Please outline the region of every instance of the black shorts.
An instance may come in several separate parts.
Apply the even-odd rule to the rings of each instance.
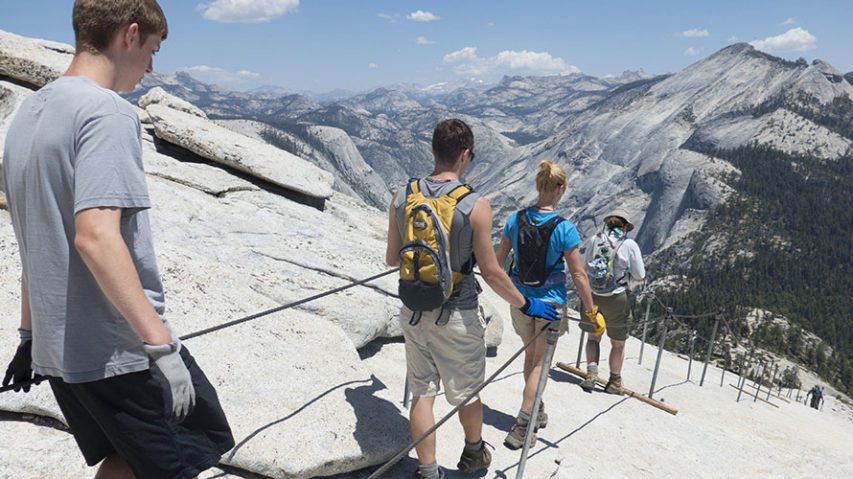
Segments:
[[[234,446],[233,436],[215,391],[187,349],[183,346],[180,354],[191,375],[196,394],[196,402],[192,413],[179,425],[166,419],[165,406],[161,385],[147,370],[84,383],[68,383],[52,376],[49,381],[57,402],[88,465],[93,466],[115,452],[128,463],[138,479],[192,478],[205,470],[217,465],[222,455]]]

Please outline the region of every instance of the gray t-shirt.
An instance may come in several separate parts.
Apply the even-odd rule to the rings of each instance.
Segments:
[[[122,207],[121,231],[148,299],[162,319],[164,311],[163,289],[155,258],[147,211],[151,207],[142,161],[139,119],[131,105],[112,91],[102,88],[89,78],[64,76],[47,85],[23,102],[8,131],[4,153],[5,189],[28,287],[33,326],[33,369],[40,374],[60,377],[67,382],[86,382],[147,369],[149,364],[141,339],[105,296],[74,246],[76,212],[95,207]]]

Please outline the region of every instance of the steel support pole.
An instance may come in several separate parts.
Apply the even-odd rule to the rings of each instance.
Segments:
[[[756,347],[752,346],[748,358],[746,358],[745,368],[743,369],[742,369],[740,377],[741,377],[741,382],[745,383],[747,380],[747,373],[746,368],[747,370],[751,366],[751,362],[755,352],[755,348]]]
[[[757,369],[758,375],[756,382],[756,389],[754,397],[754,402],[756,402],[760,391],[761,383],[764,374],[764,370],[766,370],[766,366],[763,361],[759,361],[759,364]]]
[[[720,320],[719,315],[716,315],[715,321],[709,343],[704,363],[702,375],[700,381],[700,387],[703,386],[709,362],[712,354],[719,323]],[[723,375],[725,371],[725,365],[723,368]]]
[[[774,370],[769,387],[768,388],[767,400],[769,401],[774,385],[775,381],[778,371],[778,364],[774,364]]]
[[[745,381],[745,370],[746,366],[745,361],[745,353],[739,355],[740,357],[740,364],[738,382],[739,393],[736,402],[739,402],[741,398]]]
[[[581,330],[580,339],[575,367],[580,368],[580,364],[585,343],[585,339],[586,333],[585,331]]]
[[[649,392],[648,397],[653,399],[654,389],[658,374],[666,337],[667,335],[668,322],[672,315],[672,308],[668,307],[665,314],[659,340],[657,356],[654,370]]]
[[[405,376],[404,383],[403,404],[404,408],[408,409],[409,408],[410,396],[410,385],[408,379],[408,375]]]
[[[642,364],[644,348],[646,342],[648,327],[648,323],[651,305],[652,305],[652,298],[648,298],[643,327],[643,331],[641,341],[641,345],[639,354],[638,365]]]
[[[541,404],[541,397],[543,392],[554,354],[556,344],[559,338],[559,322],[553,321],[549,325],[546,335],[547,346],[546,352],[538,381],[534,402],[526,434],[517,472],[516,479],[521,479],[523,476],[529,451],[536,428],[538,415]]]
[[[691,331],[691,335],[689,353],[688,369],[687,376],[687,381],[690,381],[692,369],[693,356],[694,352],[696,336],[696,330]]]

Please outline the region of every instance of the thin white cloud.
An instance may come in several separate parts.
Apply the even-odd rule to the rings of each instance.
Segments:
[[[436,21],[440,19],[440,17],[430,12],[420,10],[416,10],[418,11],[413,12],[407,16],[407,19],[418,22],[427,22]]]
[[[699,54],[700,50],[692,47],[688,47],[684,52],[684,55],[687,56],[691,57],[695,56]]]
[[[238,89],[256,85],[256,81],[264,77],[259,73],[244,69],[235,72],[219,67],[207,65],[196,65],[182,68],[179,71],[187,72],[197,79],[203,82],[217,84],[229,88]]]
[[[211,2],[198,4],[197,9],[206,20],[230,23],[259,23],[266,22],[283,15],[298,10],[299,0],[215,0]]]
[[[378,65],[375,63],[369,63],[367,66],[368,69],[374,69],[378,68]]]
[[[803,28],[798,27],[789,30],[781,35],[773,36],[761,40],[757,40],[749,43],[755,48],[769,53],[797,51],[800,52],[815,49],[817,40],[815,36]]]
[[[416,44],[421,45],[427,45],[434,44],[437,42],[428,39],[422,36],[418,36],[416,40]]]
[[[781,25],[786,26],[795,24],[796,22],[795,18],[791,17],[790,17],[781,23]]]
[[[730,36],[727,40],[727,42],[732,43],[736,42],[738,41],[738,37],[733,35],[734,36]]]
[[[396,23],[397,21],[401,16],[400,14],[393,14],[383,13],[381,12],[377,14],[378,17],[388,21],[388,22],[392,23]]]
[[[689,38],[702,38],[710,36],[710,32],[706,29],[692,29],[686,30],[681,32],[677,34],[677,36]]]
[[[462,49],[446,54],[443,58],[444,63],[454,65],[454,71],[458,74],[468,77],[484,76],[506,72],[536,74],[566,74],[581,73],[578,68],[569,64],[561,58],[552,56],[549,52],[521,51],[505,50],[492,57],[478,57],[476,47],[466,47]]]

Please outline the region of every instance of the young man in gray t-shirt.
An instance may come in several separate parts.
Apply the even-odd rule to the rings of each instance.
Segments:
[[[217,464],[220,456],[235,444],[213,387],[166,323],[163,288],[155,259],[147,209],[151,207],[142,160],[139,120],[132,106],[115,93],[132,90],[151,69],[152,57],[167,34],[166,18],[155,0],[76,0],[72,14],[78,50],[66,74],[25,99],[9,129],[4,154],[4,186],[23,265],[22,288],[21,342],[2,384],[25,382],[34,373],[48,377],[55,397],[89,466],[101,463],[97,477],[191,477]]]

